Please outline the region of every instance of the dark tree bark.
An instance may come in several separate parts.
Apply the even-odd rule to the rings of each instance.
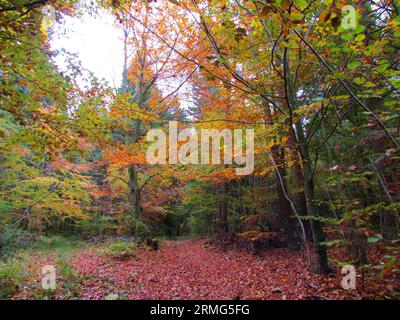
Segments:
[[[284,151],[282,148],[280,153],[278,145],[271,150],[277,170],[275,170],[276,185],[278,201],[278,206],[279,210],[278,215],[283,226],[285,230],[287,238],[287,246],[290,251],[296,251],[300,249],[299,244],[295,236],[295,225],[291,217],[293,213],[291,206],[288,200],[285,195],[285,190],[287,190],[286,181],[286,170],[284,160]],[[266,124],[268,125],[272,123],[271,118],[271,111],[268,105],[264,105],[264,111],[266,118]]]
[[[306,141],[302,126],[300,122],[296,122],[296,128],[303,164],[304,190],[308,214],[311,219],[311,227],[313,236],[316,255],[316,272],[322,274],[327,274],[331,271],[328,265],[328,259],[326,247],[321,243],[325,242],[325,233],[323,229],[321,221],[318,219],[319,215],[319,211],[314,202],[315,198],[315,194],[313,177],[313,173],[308,145]]]
[[[217,221],[217,228],[218,232],[228,232],[228,184],[227,182],[223,182],[220,187],[220,198],[218,214]]]
[[[138,179],[137,170],[135,165],[131,165],[128,169],[129,183],[129,188],[131,204],[132,210],[135,217],[140,219],[142,216],[141,198],[140,189],[138,183]]]
[[[288,200],[285,195],[285,190],[287,190],[286,181],[286,170],[284,164],[284,158],[283,149],[280,154],[277,149],[275,152],[272,152],[277,168],[275,172],[277,193],[278,199],[279,212],[279,216],[285,230],[287,238],[287,246],[290,251],[296,251],[300,249],[299,244],[295,236],[295,225],[293,219],[291,218],[292,214],[291,206]]]

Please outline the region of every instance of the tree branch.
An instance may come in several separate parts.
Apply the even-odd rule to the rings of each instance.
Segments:
[[[343,80],[339,78],[337,79],[350,95],[363,109],[372,115],[374,119],[378,122],[379,126],[384,130],[386,134],[393,143],[396,148],[400,150],[400,145],[395,138],[386,127],[380,118],[365,104],[361,101],[358,97]],[[319,60],[328,70],[333,75],[334,71],[327,63],[318,53],[304,37],[295,29],[294,30],[295,34],[304,42]]]

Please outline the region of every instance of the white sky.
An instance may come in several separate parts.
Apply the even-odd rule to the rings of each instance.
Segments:
[[[63,24],[54,26],[54,33],[51,38],[51,46],[54,51],[63,48],[72,53],[76,53],[81,61],[84,68],[94,73],[95,76],[100,79],[104,78],[112,87],[119,87],[122,78],[123,58],[123,49],[122,32],[113,25],[113,17],[105,11],[99,10],[98,14],[92,16],[86,13],[80,18],[76,18],[66,17]],[[61,55],[55,60],[61,69],[65,68],[65,64]]]
[[[112,15],[103,9],[97,8],[97,13],[92,15],[86,12],[80,18],[72,17],[65,17],[62,24],[55,24],[51,27],[53,31],[50,40],[52,50],[66,49],[68,52],[76,54],[81,62],[82,67],[92,72],[97,78],[106,80],[110,86],[116,89],[120,87],[122,78],[123,62],[123,38],[122,30],[118,29],[114,24]],[[171,92],[180,85],[180,81],[165,81],[165,83],[158,83],[160,89],[164,89],[165,94]],[[60,69],[63,71],[66,69],[65,57],[61,53],[55,60]],[[188,92],[192,89],[188,84],[184,84],[179,92]],[[180,105],[184,108],[192,104],[191,101],[182,100]],[[86,83],[79,78],[78,82],[83,86]]]

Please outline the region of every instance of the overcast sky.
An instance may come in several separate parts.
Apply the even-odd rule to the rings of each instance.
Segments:
[[[82,63],[83,67],[94,73],[97,78],[103,78],[113,87],[118,87],[121,83],[123,60],[123,50],[122,33],[113,24],[113,17],[104,11],[100,11],[98,15],[93,17],[86,13],[82,18],[76,18],[66,17],[63,25],[54,27],[54,33],[51,40],[51,45],[53,50],[64,48],[68,51],[73,53],[77,53]],[[61,56],[55,59],[62,69],[64,64]]]
[[[86,12],[81,18],[67,17],[66,16],[62,24],[54,24],[52,28],[53,31],[50,42],[53,50],[59,50],[63,48],[69,52],[77,54],[84,68],[92,72],[96,77],[100,79],[104,78],[112,88],[119,88],[122,80],[123,60],[123,35],[121,30],[114,26],[112,16],[104,10],[98,9],[98,14],[92,16]],[[156,85],[166,94],[172,92],[181,85],[181,80],[161,81]],[[66,69],[65,58],[62,54],[56,57],[56,62],[62,71]],[[181,97],[181,107],[186,108],[192,104],[191,101]],[[188,92],[192,89],[188,84],[184,84],[180,89],[180,93]],[[86,82],[81,81],[83,88]]]

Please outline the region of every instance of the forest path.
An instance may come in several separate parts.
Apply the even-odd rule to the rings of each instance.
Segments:
[[[106,259],[93,252],[84,252],[78,255],[72,262],[73,267],[82,275],[86,275],[88,279],[83,281],[81,296],[87,299],[101,299],[110,294],[117,294],[121,297],[132,299],[282,299],[302,299],[315,297],[324,282],[325,289],[332,285],[331,290],[340,289],[338,281],[319,276],[307,273],[303,253],[291,253],[284,249],[272,249],[264,257],[259,257],[246,253],[232,250],[223,252],[214,248],[205,248],[202,240],[163,241],[159,251],[141,251],[134,257],[124,261]]]

